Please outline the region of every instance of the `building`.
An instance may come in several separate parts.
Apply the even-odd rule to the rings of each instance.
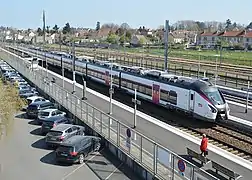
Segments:
[[[223,41],[229,44],[230,46],[239,44],[240,45],[246,47],[252,45],[252,33],[251,31],[243,30],[238,30],[234,31],[227,31],[217,32],[219,31],[213,32],[204,32],[199,35],[197,39],[197,43],[198,45],[207,46],[212,46],[216,45],[218,41]]]

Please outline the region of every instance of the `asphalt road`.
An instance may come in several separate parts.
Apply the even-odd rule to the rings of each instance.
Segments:
[[[123,164],[110,154],[107,150],[103,149],[100,152],[91,154],[87,159],[86,163],[79,165],[59,165],[54,160],[54,151],[46,149],[44,137],[39,135],[39,126],[32,124],[33,120],[24,119],[22,115],[18,115],[14,120],[13,126],[5,138],[0,141],[0,180],[14,180],[18,179],[33,180],[42,180],[46,179],[51,180],[84,180],[82,179],[97,180],[105,179],[114,180],[128,180],[132,179],[138,180],[139,178],[129,172],[132,172]]]
[[[136,129],[143,134],[152,139],[163,146],[168,148],[172,151],[180,155],[185,156],[186,154],[186,147],[189,147],[197,151],[199,148],[199,146],[173,133],[138,116],[137,117],[137,125]],[[236,164],[234,160],[225,158],[213,152],[210,152],[208,157],[212,160],[224,166],[229,168],[242,175],[244,180],[250,177],[250,171],[242,167],[238,164]],[[120,107],[113,105],[113,117],[130,126],[134,125],[133,124],[133,115],[129,112],[125,110]],[[109,112],[109,103],[101,98],[98,97],[92,94],[87,92],[87,101],[94,106],[99,109],[105,112]],[[143,147],[151,153],[153,149],[151,144],[145,140],[143,143]],[[49,72],[49,79],[55,78],[58,85],[62,86],[62,79],[52,75],[51,76]],[[65,82],[65,89],[71,92],[73,89],[73,85],[66,81]],[[179,120],[181,117],[174,113],[170,113],[169,119]],[[76,95],[82,98],[82,89],[76,87]],[[139,140],[137,137],[136,144]],[[195,127],[198,124],[195,122]],[[191,119],[184,119],[185,121]]]

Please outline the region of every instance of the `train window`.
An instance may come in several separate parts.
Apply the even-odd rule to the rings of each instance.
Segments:
[[[115,84],[119,84],[119,80],[117,76],[114,76],[114,80],[113,78]]]
[[[177,93],[176,92],[171,90],[169,93],[169,102],[176,105],[177,103]]]
[[[131,82],[127,82],[127,88],[132,89],[132,83]]]
[[[146,94],[146,88],[143,86],[139,85],[139,87],[138,91],[142,93]]]
[[[194,98],[194,94],[191,94],[191,100],[195,99]]]
[[[127,82],[126,81],[122,79],[121,81],[121,85],[124,87],[128,86],[127,85]]]
[[[146,94],[152,96],[152,88],[147,88],[146,86]]]
[[[98,73],[98,78],[101,79],[102,79],[102,74],[100,73]]]
[[[133,89],[137,89],[138,91],[138,85],[137,84],[133,84]]]
[[[160,95],[160,99],[163,100],[167,101],[168,97],[168,93],[162,92],[161,90]]]

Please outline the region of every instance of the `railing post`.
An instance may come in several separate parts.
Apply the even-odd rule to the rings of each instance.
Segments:
[[[100,131],[102,134],[103,121],[102,116],[103,118],[102,113],[103,112],[100,112]]]
[[[95,110],[92,106],[92,127],[95,128]]]
[[[153,170],[155,176],[157,173],[157,146],[158,145],[154,144],[153,151]]]
[[[110,120],[112,122],[112,119],[109,115],[108,128],[108,137],[110,140],[110,128],[112,123],[110,123]]]
[[[143,147],[142,149],[143,142],[143,139],[142,138],[144,137],[140,136],[140,163],[142,163],[142,151]]]
[[[120,147],[120,124],[118,120],[117,123],[117,146]]]

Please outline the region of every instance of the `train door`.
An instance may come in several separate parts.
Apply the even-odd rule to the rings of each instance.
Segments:
[[[194,104],[195,100],[195,92],[190,90],[189,93],[189,111],[193,111],[192,112],[194,111],[194,106],[195,102]]]
[[[158,104],[160,100],[160,86],[155,84],[153,84],[152,89],[152,99],[153,103]]]
[[[105,82],[108,86],[110,83],[110,76],[109,71],[105,71]]]

